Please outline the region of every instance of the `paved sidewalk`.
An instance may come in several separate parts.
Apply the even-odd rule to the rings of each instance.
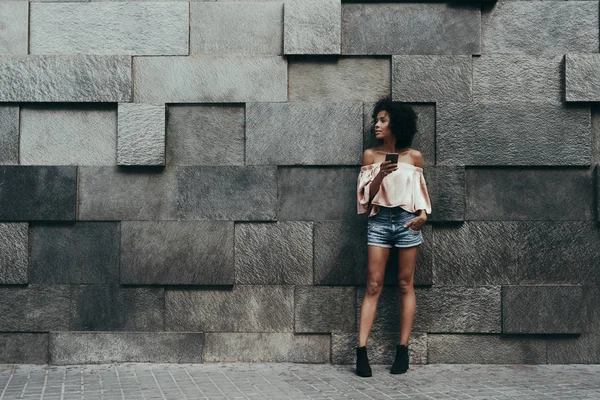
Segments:
[[[0,400],[19,399],[256,399],[514,399],[600,399],[600,365],[453,365],[447,364],[415,365],[404,375],[390,375],[386,365],[372,365],[373,377],[363,378],[355,376],[351,365],[273,363],[267,364],[234,363],[206,364],[170,364],[125,363],[117,364],[55,366],[20,364],[0,364]]]

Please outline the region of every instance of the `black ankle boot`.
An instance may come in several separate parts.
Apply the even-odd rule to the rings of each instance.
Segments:
[[[396,354],[394,362],[390,370],[390,373],[395,374],[401,374],[406,372],[409,367],[409,363],[408,346],[406,345],[397,344],[396,349]]]
[[[372,376],[372,372],[369,363],[367,355],[367,350],[366,346],[356,348],[357,355],[356,368],[356,375],[363,377],[368,377]]]

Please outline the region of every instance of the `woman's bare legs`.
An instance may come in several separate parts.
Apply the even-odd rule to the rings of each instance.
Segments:
[[[406,248],[398,248],[398,283],[401,291],[400,310],[400,325],[401,329],[400,338],[400,344],[404,345],[408,345],[409,338],[411,333],[414,317],[416,310],[416,298],[414,288],[414,274],[419,245]]]

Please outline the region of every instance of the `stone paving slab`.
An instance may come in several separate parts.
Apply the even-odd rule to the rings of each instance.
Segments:
[[[372,365],[373,377],[361,378],[355,375],[353,365],[274,363],[159,364],[141,363],[123,363],[119,364],[104,364],[55,366],[28,364],[0,364],[0,400],[17,399],[219,399],[470,399],[547,399],[600,399],[600,365],[573,364],[561,365],[503,365],[447,364],[412,365],[407,373],[400,375],[389,374],[389,365]]]

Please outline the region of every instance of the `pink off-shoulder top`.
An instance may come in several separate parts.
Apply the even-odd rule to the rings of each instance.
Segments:
[[[380,211],[378,206],[393,207],[399,206],[410,212],[415,212],[421,209],[425,209],[426,213],[431,214],[431,203],[423,174],[422,168],[409,163],[399,161],[397,164],[398,168],[383,178],[379,190],[372,199],[370,197],[369,186],[379,172],[382,162],[378,162],[373,164],[362,166],[357,181],[357,208],[358,214],[364,214],[368,213],[369,203],[373,205],[369,217],[375,215]]]

